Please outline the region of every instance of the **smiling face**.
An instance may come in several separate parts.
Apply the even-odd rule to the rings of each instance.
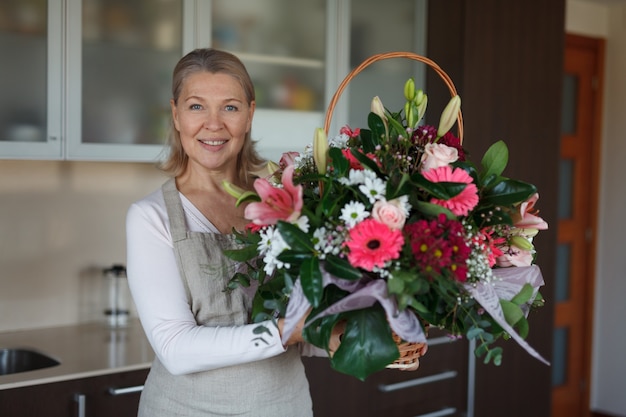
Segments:
[[[220,171],[228,175],[236,172],[237,158],[244,144],[246,134],[251,128],[255,102],[248,104],[244,90],[236,78],[228,74],[200,71],[188,75],[184,81],[181,92],[176,102],[172,101],[171,104],[174,126],[179,133],[182,146],[189,159],[189,165],[193,164],[193,168],[200,168],[212,171]]]

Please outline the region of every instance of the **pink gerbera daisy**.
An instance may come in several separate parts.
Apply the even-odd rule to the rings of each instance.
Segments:
[[[465,216],[479,203],[478,190],[476,185],[472,183],[472,177],[464,170],[460,168],[453,168],[448,165],[444,166],[428,170],[422,173],[425,178],[432,182],[446,182],[463,183],[467,184],[463,191],[448,200],[433,198],[431,202],[449,209],[453,214]]]
[[[349,237],[345,244],[349,249],[348,259],[351,265],[355,267],[362,268],[368,271],[372,271],[374,267],[384,268],[386,262],[399,257],[404,240],[401,230],[392,230],[388,226],[373,219],[366,219],[358,224],[349,231]]]

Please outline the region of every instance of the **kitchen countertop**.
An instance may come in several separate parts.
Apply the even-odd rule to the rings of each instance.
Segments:
[[[27,348],[38,351],[57,360],[61,364],[48,368],[0,376],[0,390],[67,380],[150,368],[154,355],[138,320],[133,320],[124,328],[108,328],[104,323],[91,323],[40,329],[5,332],[0,332],[0,348]]]

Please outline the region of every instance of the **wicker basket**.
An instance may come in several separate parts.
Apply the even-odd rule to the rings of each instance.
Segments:
[[[405,58],[421,62],[427,65],[437,73],[448,88],[452,97],[456,96],[457,92],[453,82],[446,72],[433,61],[420,55],[410,52],[388,52],[371,56],[365,60],[350,72],[339,85],[329,104],[325,118],[324,130],[328,136],[333,114],[336,105],[343,92],[352,79],[368,66],[378,61],[394,58]],[[387,368],[405,370],[409,369],[414,370],[419,366],[419,358],[425,354],[427,350],[427,343],[411,343],[403,341],[400,337],[393,333],[394,340],[397,344],[400,356],[397,360],[387,366]],[[463,138],[463,121],[461,109],[457,116],[458,137],[462,144]]]
[[[341,95],[352,79],[367,67],[376,62],[383,60],[395,58],[405,58],[421,62],[426,64],[438,74],[448,88],[452,97],[456,96],[457,92],[453,82],[447,73],[433,61],[420,55],[410,52],[388,52],[371,56],[365,60],[348,74],[339,85],[330,102],[326,112],[324,130],[328,134],[334,110]],[[461,142],[463,141],[463,120],[461,110],[459,110],[457,120],[458,136]]]

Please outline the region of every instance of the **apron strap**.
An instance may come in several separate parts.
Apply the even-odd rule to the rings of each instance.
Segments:
[[[162,185],[162,189],[170,223],[170,226],[173,242],[176,242],[187,239],[187,229],[185,221],[185,215],[184,211],[178,190],[176,186],[175,178],[171,178]]]

